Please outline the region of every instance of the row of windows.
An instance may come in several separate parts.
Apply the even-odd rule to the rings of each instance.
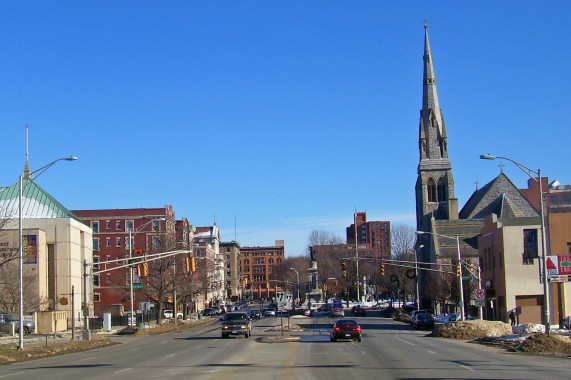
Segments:
[[[128,237],[122,238],[117,236],[114,240],[114,247],[122,247],[122,240],[125,240],[124,245],[126,250],[130,250],[130,241]],[[152,249],[157,250],[161,248],[160,239],[153,236],[151,240]],[[100,238],[93,238],[93,251],[100,251]],[[112,238],[108,237],[105,238],[106,242],[106,247],[112,247]]]
[[[274,254],[278,256],[282,256],[284,254],[281,252],[244,252],[242,253],[241,251],[241,255],[246,256],[250,256],[250,255],[255,257],[256,256],[274,256]]]
[[[567,195],[563,195],[559,197],[557,196],[552,195],[551,197],[550,195],[550,203],[571,203],[571,196]]]
[[[124,221],[118,220],[113,223],[109,220],[105,221],[105,229],[108,230],[112,229],[112,227],[114,224],[115,230],[128,232],[134,230],[134,220],[126,220]],[[100,233],[100,221],[92,221],[91,226],[94,233]],[[152,231],[160,231],[160,220],[152,220]],[[123,223],[125,227],[123,229]]]

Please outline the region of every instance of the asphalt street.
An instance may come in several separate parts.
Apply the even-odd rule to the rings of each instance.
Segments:
[[[326,314],[317,313],[313,318],[291,319],[292,323],[305,327],[305,331],[291,334],[300,336],[302,341],[283,343],[262,343],[255,339],[267,335],[281,335],[272,329],[281,322],[279,317],[269,318],[254,321],[253,337],[248,339],[242,337],[221,339],[218,322],[179,332],[156,336],[136,337],[113,337],[121,344],[96,350],[58,356],[0,367],[0,378],[19,379],[149,379],[172,378],[213,379],[424,379],[445,378],[480,379],[571,379],[570,359],[507,352],[503,350],[455,340],[427,337],[428,331],[413,330],[407,325],[385,318],[370,316],[356,318],[363,327],[363,341],[359,343],[351,341],[329,342],[329,328],[335,320]]]

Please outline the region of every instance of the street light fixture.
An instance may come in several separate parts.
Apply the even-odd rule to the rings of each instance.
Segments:
[[[299,280],[299,273],[295,268],[291,267],[289,268],[294,271],[296,273],[297,279],[297,304],[299,308],[300,302],[300,297]]]
[[[510,158],[485,154],[480,155],[480,159],[490,160],[501,159],[509,161],[513,163],[531,178],[539,184],[539,196],[540,208],[541,230],[542,252],[541,259],[543,268],[540,274],[540,280],[542,275],[543,277],[544,319],[545,319],[545,333],[549,335],[550,331],[550,310],[548,289],[546,271],[546,249],[545,226],[544,213],[543,190],[542,185],[541,168],[536,171]],[[538,176],[538,178],[532,177],[532,173]]]
[[[18,350],[23,350],[23,277],[23,186],[23,179],[30,181],[32,180],[32,175],[38,173],[38,177],[42,174],[57,162],[62,160],[71,161],[77,160],[77,156],[71,156],[57,159],[42,167],[32,172],[26,174],[24,178],[23,174],[19,176],[19,343]]]
[[[459,240],[459,236],[451,236],[439,234],[431,232],[420,231],[416,231],[417,235],[428,234],[438,236],[451,239],[456,240],[457,250],[457,256],[458,264],[461,269],[461,258]],[[459,283],[460,301],[461,315],[460,320],[465,320],[464,308],[464,304],[463,283],[462,276],[460,270]]]

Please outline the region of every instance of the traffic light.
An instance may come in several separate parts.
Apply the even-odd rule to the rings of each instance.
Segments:
[[[191,262],[190,257],[186,257],[185,260],[185,266],[186,272],[190,272],[191,270]]]
[[[248,277],[245,277],[244,280],[244,285],[248,285]]]
[[[136,268],[136,272],[139,277],[141,277],[142,272],[142,268],[141,264],[137,264]]]
[[[190,260],[190,270],[191,272],[195,272],[196,270],[196,261],[194,257],[191,257]]]
[[[143,262],[141,268],[140,276],[142,277],[146,277],[148,274],[148,264],[147,262]]]
[[[344,262],[343,261],[341,265],[342,269],[342,276],[343,278],[347,278],[346,263]]]
[[[458,263],[456,269],[456,277],[460,277],[461,275],[461,267],[460,263]]]
[[[380,271],[381,275],[383,275],[384,277],[385,273],[385,266],[384,262],[381,262],[380,267]]]

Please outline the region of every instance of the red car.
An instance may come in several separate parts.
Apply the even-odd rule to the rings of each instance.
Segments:
[[[339,339],[344,339],[355,340],[361,343],[362,339],[362,330],[357,321],[350,319],[338,319],[335,323],[331,331],[330,336],[330,341],[335,342]]]

